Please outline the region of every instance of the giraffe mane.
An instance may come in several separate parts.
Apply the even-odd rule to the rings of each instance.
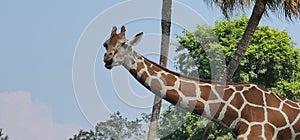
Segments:
[[[246,82],[236,83],[230,82],[226,82],[216,81],[204,79],[192,77],[184,75],[178,73],[168,69],[154,62],[143,56],[142,56],[144,59],[150,62],[154,65],[166,71],[167,72],[171,73],[175,75],[183,78],[192,80],[201,82],[212,83],[216,84],[231,85],[237,85],[250,84],[252,83]]]

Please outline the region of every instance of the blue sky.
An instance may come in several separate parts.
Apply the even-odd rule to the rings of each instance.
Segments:
[[[0,128],[3,127],[5,132],[13,138],[24,138],[24,135],[19,133],[16,128],[28,127],[33,129],[37,136],[42,126],[48,126],[52,128],[48,134],[57,133],[56,139],[65,139],[78,131],[79,128],[88,129],[92,129],[96,118],[90,118],[80,109],[83,109],[76,99],[73,87],[72,66],[78,45],[83,36],[82,34],[96,21],[100,23],[99,32],[94,32],[95,35],[99,34],[98,46],[93,46],[97,48],[95,61],[90,61],[95,68],[93,75],[95,75],[96,86],[99,91],[98,96],[106,106],[111,113],[120,110],[125,117],[134,118],[143,112],[150,113],[150,106],[146,103],[141,107],[127,99],[123,95],[118,89],[122,83],[113,76],[114,72],[123,76],[138,98],[132,100],[140,99],[147,100],[152,104],[152,95],[145,90],[135,82],[123,68],[117,68],[113,71],[106,70],[103,65],[102,58],[104,50],[100,44],[106,39],[100,36],[107,36],[112,25],[101,25],[101,21],[110,21],[110,19],[98,19],[104,14],[111,9],[113,5],[118,4],[121,0],[106,1],[104,0],[92,0],[88,1],[78,0],[50,0],[30,0],[20,1],[0,1],[0,15],[1,19],[0,26],[0,98],[1,110],[8,111],[0,114]],[[135,20],[131,21],[123,21],[127,26],[127,36],[130,37],[143,30],[147,35],[140,46],[136,47],[146,46],[153,43],[157,46],[150,49],[151,53],[145,48],[136,48],[138,52],[146,53],[151,58],[157,61],[156,53],[159,51],[159,44],[150,41],[158,38],[160,26],[158,20],[152,19]],[[262,19],[261,24],[270,26],[281,30],[285,29],[296,43],[300,45],[300,22],[289,23],[274,16]],[[213,25],[214,21],[222,16],[217,8],[210,8],[201,1],[190,1],[179,0],[184,4],[192,8],[206,20],[208,24]],[[137,7],[120,8],[115,11],[120,14],[111,18],[121,19],[122,15],[133,11],[137,13],[145,12],[145,8]],[[86,112],[91,112],[95,111],[97,115],[109,116],[101,111],[101,107],[94,106]],[[184,15],[178,20],[191,19],[195,18]],[[175,26],[172,33],[177,33],[181,30]],[[40,137],[33,135],[26,139],[37,139]],[[61,130],[64,134],[59,133],[53,130],[56,129]],[[110,27],[101,32],[102,27]],[[39,123],[48,125],[38,125]]]

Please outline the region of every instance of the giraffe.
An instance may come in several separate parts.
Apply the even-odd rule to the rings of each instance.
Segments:
[[[117,27],[113,26],[110,37],[103,45],[106,49],[104,56],[104,61],[106,69],[111,69],[116,66],[122,65],[129,71],[136,80],[153,93],[161,97],[170,103],[189,110],[196,114],[200,115],[219,123],[231,130],[238,140],[271,140],[275,139],[280,140],[286,140],[291,139],[296,140],[300,140],[300,104],[294,101],[282,97],[258,85],[250,83],[229,83],[215,82],[187,77],[171,71],[144,57],[133,50],[131,46],[136,46],[142,38],[143,32],[139,33],[129,40],[126,39],[125,34],[126,29],[122,25],[121,32],[117,34]]]

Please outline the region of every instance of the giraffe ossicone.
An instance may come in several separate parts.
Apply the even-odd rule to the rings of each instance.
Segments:
[[[220,123],[231,130],[236,135],[238,140],[243,140],[250,139],[255,140],[259,139],[270,140],[276,139],[281,140],[285,140],[289,139],[300,140],[300,103],[282,97],[271,92],[264,88],[254,84],[248,83],[242,83],[238,84],[230,83],[218,83],[187,77],[171,71],[146,58],[134,51],[132,47],[139,43],[143,34],[142,32],[136,35],[128,41],[125,36],[126,29],[122,25],[121,32],[117,34],[117,27],[113,27],[110,37],[103,45],[106,49],[104,57],[105,67],[109,69],[119,65],[124,66],[132,75],[138,81],[149,90],[169,102],[173,104],[189,110],[196,114],[201,115]]]

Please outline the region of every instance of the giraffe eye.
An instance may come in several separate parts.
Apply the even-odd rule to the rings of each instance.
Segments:
[[[107,43],[104,43],[103,45],[107,50],[108,46]]]
[[[126,42],[122,42],[124,43],[121,43],[121,46],[124,46]]]

